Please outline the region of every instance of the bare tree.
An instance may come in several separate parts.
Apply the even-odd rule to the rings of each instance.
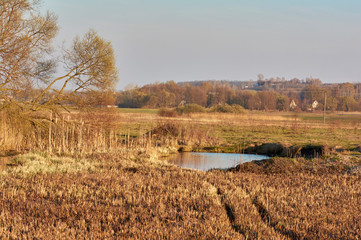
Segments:
[[[38,104],[41,100],[45,93],[51,90],[55,93],[52,98],[41,104],[41,106],[52,106],[53,104],[63,100],[68,100],[74,96],[79,90],[93,90],[108,91],[114,88],[118,78],[117,74],[117,70],[115,66],[115,61],[114,52],[111,43],[99,37],[95,31],[91,30],[81,39],[79,37],[75,38],[72,47],[68,50],[66,50],[63,58],[63,62],[66,72],[64,75],[54,79],[49,84],[35,100],[33,104]],[[62,85],[61,89],[54,88],[54,85],[60,81]],[[74,88],[69,91],[64,91],[69,85]]]
[[[2,93],[7,92],[15,93],[31,83],[35,80],[45,80],[49,75],[54,67],[54,63],[46,58],[51,49],[50,42],[56,35],[58,28],[56,23],[57,19],[53,14],[47,13],[44,17],[37,12],[37,5],[29,3],[27,0],[0,0],[0,89]]]
[[[52,50],[51,43],[58,32],[57,17],[49,12],[42,16],[39,11],[39,1],[21,0],[0,0],[0,98],[7,103],[19,103],[19,101],[13,101],[11,97],[34,86],[42,90],[28,101],[22,103],[22,109],[33,110],[44,108],[52,108],[63,100],[69,100],[78,92],[85,89],[107,91],[114,88],[117,80],[117,70],[115,64],[114,52],[111,43],[99,37],[95,31],[91,30],[82,38],[76,37],[71,47],[64,50],[61,62],[65,73],[61,76],[54,77],[56,62],[51,56]]]

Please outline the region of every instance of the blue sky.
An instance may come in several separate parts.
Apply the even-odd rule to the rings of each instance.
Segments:
[[[274,77],[298,78],[315,77],[319,78],[324,82],[361,82],[361,1],[357,0],[296,0],[184,0],[178,1],[170,0],[43,0],[42,9],[54,12],[59,18],[60,31],[55,45],[60,45],[64,39],[69,44],[76,35],[81,35],[93,28],[103,37],[111,41],[116,53],[119,76],[118,90],[129,84],[139,85],[170,80],[180,81],[203,80],[255,80],[260,72],[267,78]]]

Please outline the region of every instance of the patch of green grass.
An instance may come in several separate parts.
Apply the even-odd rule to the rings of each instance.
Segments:
[[[325,120],[326,118],[326,123],[336,124],[347,123],[354,123],[356,122],[361,123],[361,115],[359,114],[349,114],[331,113],[326,113]],[[305,121],[312,121],[323,122],[323,113],[318,112],[316,113],[302,113],[298,114],[299,118]]]
[[[241,146],[246,146],[250,144],[273,143],[278,142],[282,144],[297,145],[318,145],[341,146],[348,149],[358,143],[361,132],[360,130],[355,131],[353,130],[338,128],[331,129],[327,128],[309,128],[301,126],[296,128],[289,126],[257,126],[251,127],[247,126],[225,125],[218,124],[220,125],[214,125],[209,132],[212,135],[218,138],[223,139],[224,143],[233,146],[236,144],[241,144]],[[205,125],[201,129],[209,129],[209,126]]]
[[[117,110],[121,113],[141,113],[152,114],[156,114],[158,113],[158,109],[153,109],[137,108],[118,108]]]
[[[361,154],[360,152],[357,152],[353,151],[349,153],[349,155],[356,156],[360,156]]]
[[[119,135],[120,138],[123,138],[128,136],[128,134],[130,138],[135,138],[140,136],[145,135],[151,131],[156,125],[157,124],[152,122],[144,123],[134,123],[130,122],[128,123],[122,124],[118,129],[122,134]]]

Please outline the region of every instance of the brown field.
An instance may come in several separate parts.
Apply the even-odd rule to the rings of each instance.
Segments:
[[[92,111],[87,113],[78,113],[67,116],[52,116],[51,122],[45,121],[44,126],[29,132],[3,117],[1,125],[0,140],[2,147],[0,169],[0,238],[9,239],[27,238],[40,239],[119,239],[123,238],[140,239],[344,239],[361,239],[361,168],[360,138],[361,132],[360,118],[350,115],[329,114],[325,126],[321,114],[249,113],[245,115],[225,114],[199,114],[170,118],[166,118],[145,112],[104,112]],[[284,145],[326,145],[333,150],[315,158],[305,158],[301,155],[290,158],[277,157],[263,162],[244,164],[228,171],[216,170],[205,172],[183,169],[169,164],[164,157],[182,147],[197,148],[216,146],[223,152],[235,145],[245,147],[261,143],[280,143]]]

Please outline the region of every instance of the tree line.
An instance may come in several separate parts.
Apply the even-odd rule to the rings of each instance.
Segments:
[[[195,104],[209,108],[218,104],[239,105],[246,109],[253,110],[271,111],[275,110],[282,111],[296,110],[301,111],[311,111],[323,110],[326,102],[326,109],[330,111],[361,111],[361,84],[344,83],[340,84],[324,84],[318,79],[312,79],[300,80],[296,79],[288,80],[282,79],[278,80],[270,79],[263,79],[259,76],[258,81],[250,82],[205,81],[199,82],[176,83],[172,81],[151,84],[140,87],[130,88],[117,93],[114,97],[115,104],[120,107],[135,108],[171,108],[186,104]],[[317,101],[317,108],[312,108],[312,104]]]

